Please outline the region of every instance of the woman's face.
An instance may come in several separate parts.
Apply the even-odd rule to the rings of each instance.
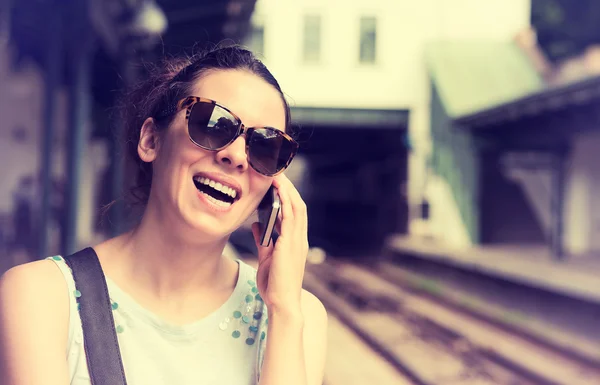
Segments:
[[[263,176],[250,167],[247,159],[245,136],[241,136],[224,149],[214,152],[205,150],[192,143],[188,135],[184,110],[177,113],[170,126],[160,138],[153,164],[153,178],[151,195],[149,205],[154,204],[161,213],[161,217],[173,221],[182,221],[194,229],[210,237],[219,238],[227,235],[234,231],[252,214],[271,185],[272,177]],[[285,129],[285,112],[281,96],[276,89],[261,78],[247,71],[237,70],[213,70],[204,75],[195,86],[190,96],[197,96],[211,99],[226,107],[239,117],[246,127],[267,126]],[[217,202],[197,188],[198,181],[209,184],[209,180],[231,187],[236,191],[236,198],[230,205]]]

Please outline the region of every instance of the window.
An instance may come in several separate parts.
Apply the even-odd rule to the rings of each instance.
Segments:
[[[264,57],[265,56],[264,35],[264,25],[252,25],[250,29],[250,33],[247,37],[247,41],[246,44],[254,54]]]
[[[376,59],[376,17],[361,17],[360,22],[360,44],[359,59],[361,63],[374,63]]]
[[[321,17],[318,15],[305,15],[304,20],[304,31],[303,38],[304,36],[303,49],[303,58],[305,62],[317,62],[320,60],[321,50]]]

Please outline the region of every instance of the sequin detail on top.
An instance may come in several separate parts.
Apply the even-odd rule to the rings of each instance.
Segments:
[[[250,346],[254,345],[259,336],[257,336],[263,315],[263,301],[258,292],[255,281],[247,280],[249,292],[243,299],[238,306],[237,310],[232,313],[232,317],[228,317],[219,324],[219,329],[223,331],[233,327],[231,335],[234,339],[239,339],[245,333],[245,343]],[[266,333],[263,331],[260,336],[261,341],[265,339]]]
[[[77,311],[81,311],[81,304],[78,299],[82,297],[83,293],[76,288],[72,293],[75,299],[77,306]],[[72,275],[72,270],[70,267],[62,257],[58,255],[54,256],[48,257],[46,259],[64,263],[64,264],[69,270]],[[124,332],[124,327],[116,322],[115,318],[115,328],[116,332],[120,334]],[[111,308],[113,311],[118,309],[118,303],[111,299]]]
[[[124,293],[107,277],[110,301],[105,306],[119,306],[111,312],[115,321],[115,330],[124,361],[127,377],[139,379],[144,385],[160,385],[161,377],[173,379],[175,384],[217,383],[228,384],[259,384],[268,337],[261,341],[262,331],[266,332],[265,321],[268,315],[264,302],[257,303],[256,294],[251,294],[255,300],[246,304],[246,296],[252,292],[252,286],[246,282],[250,279],[256,282],[256,270],[242,260],[236,260],[240,268],[234,291],[218,310],[198,322],[181,327],[161,323],[162,319],[153,317]],[[77,300],[73,293],[76,289],[71,272],[64,261],[52,259],[52,263],[57,265],[65,279],[66,285],[63,295],[69,299],[69,334],[67,356],[70,376],[69,383],[85,384],[90,385],[80,317],[77,311]],[[79,301],[84,312],[88,291],[79,289],[82,293]],[[152,364],[147,366],[143,359],[127,361],[127,357],[150,357]],[[258,326],[254,314],[258,311],[263,313]],[[250,323],[245,325],[242,321],[242,316],[248,316]],[[240,312],[239,318],[232,317],[235,310]],[[221,323],[228,328],[220,331]]]

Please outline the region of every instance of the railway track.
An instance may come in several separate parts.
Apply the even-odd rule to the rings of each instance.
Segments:
[[[329,311],[349,327],[372,348],[415,384],[424,385],[448,385],[452,384],[477,385],[492,384],[519,385],[540,384],[559,385],[600,384],[600,370],[592,364],[523,337],[474,315],[459,311],[453,306],[415,292],[398,281],[392,281],[374,266],[364,267],[344,262],[329,262],[308,267],[305,279],[306,288],[320,298]]]

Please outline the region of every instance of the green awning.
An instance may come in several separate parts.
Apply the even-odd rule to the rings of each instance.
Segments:
[[[540,91],[545,87],[543,81],[521,50],[513,42],[438,42],[430,43],[426,48],[426,63],[433,82],[437,89],[447,113],[452,119],[505,103],[529,94]]]

